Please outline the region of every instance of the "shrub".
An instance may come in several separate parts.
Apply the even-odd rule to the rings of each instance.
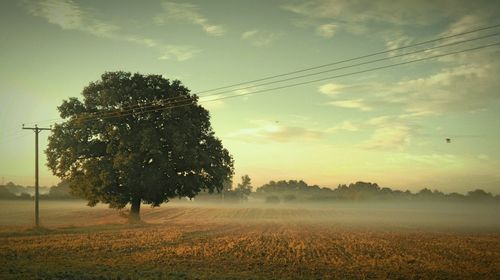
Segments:
[[[266,203],[271,203],[275,204],[280,203],[280,198],[278,196],[272,195],[274,196],[267,196],[265,200]]]
[[[287,203],[292,202],[294,202],[296,200],[296,196],[294,195],[284,195],[283,198],[283,202]]]

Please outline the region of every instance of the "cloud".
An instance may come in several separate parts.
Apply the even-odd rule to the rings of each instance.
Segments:
[[[345,100],[331,101],[327,103],[327,104],[343,108],[356,109],[363,111],[369,111],[373,109],[372,107],[367,104],[366,103],[363,99],[359,98],[357,99]]]
[[[278,142],[282,143],[300,140],[314,140],[322,138],[324,134],[322,131],[296,126],[289,126],[281,124],[277,122],[261,121],[253,121],[259,126],[251,128],[245,128],[229,134],[226,136],[229,138],[237,139],[241,141],[261,143]]]
[[[200,50],[193,48],[189,46],[166,45],[162,47],[162,55],[157,59],[163,60],[167,60],[172,58],[176,58],[177,60],[182,61],[187,60],[193,57],[197,54],[201,52]]]
[[[487,26],[492,24],[488,20],[482,17],[475,15],[465,15],[450,24],[447,29],[437,36],[444,37],[472,30],[473,29]],[[438,61],[447,63],[456,64],[470,63],[473,62],[478,52],[466,52],[462,53],[438,58]],[[489,42],[495,42],[495,38],[485,39],[478,41],[473,45],[485,44]],[[460,36],[447,40],[451,42],[455,41],[460,41],[464,39],[462,36]],[[480,35],[488,35],[484,33],[489,31],[485,31],[482,33],[471,35],[466,36],[470,38],[476,37]],[[482,62],[491,62],[490,60],[482,58]],[[441,53],[445,51],[441,49],[435,53]],[[481,50],[480,53],[485,53],[485,51]]]
[[[491,158],[487,155],[485,154],[478,154],[477,157],[479,160],[488,160]]]
[[[472,2],[467,0],[461,0],[449,1],[445,0],[435,1],[430,5],[425,1],[394,1],[390,0],[368,1],[334,0],[310,0],[308,1],[293,1],[292,3],[282,6],[283,9],[305,17],[319,19],[333,19],[348,25],[352,23],[362,23],[366,25],[370,23],[384,23],[400,25],[429,25],[437,22],[445,18],[456,18],[468,14],[475,14],[483,16],[492,17],[496,16],[494,10],[498,10],[499,4],[494,1],[485,0]]]
[[[293,13],[299,16],[295,21],[296,25],[303,27],[308,26],[314,26],[314,32],[318,35],[334,36],[338,31],[344,31],[353,34],[380,34],[382,30],[386,30],[406,28],[425,28],[432,25],[437,26],[447,21],[468,16],[480,18],[487,23],[496,23],[500,6],[500,2],[488,0],[471,1],[467,0],[437,0],[431,2],[414,0],[404,1],[382,0],[372,1],[366,0],[362,1],[342,0],[289,0],[281,8],[286,11]],[[335,25],[335,28],[323,30],[328,24]],[[469,25],[469,28],[474,28],[482,25]],[[463,28],[468,25],[464,21]]]
[[[318,35],[326,38],[330,38],[333,37],[337,29],[337,25],[335,24],[327,23],[329,24],[324,24],[317,27],[316,32]]]
[[[366,149],[380,149],[384,150],[391,149],[396,149],[400,150],[410,142],[411,130],[407,126],[401,125],[397,125],[389,127],[381,128],[377,128],[371,138],[359,146]]]
[[[244,32],[241,35],[241,39],[247,41],[251,42],[251,44],[257,47],[263,47],[271,45],[278,36],[279,38],[279,34],[270,32],[262,31],[260,31],[256,29],[252,29]]]
[[[248,39],[257,34],[258,32],[259,31],[255,29],[253,30],[249,30],[242,33],[241,38],[244,39]]]
[[[206,109],[210,111],[212,111],[223,108],[227,105],[226,104],[223,100],[215,100],[213,101],[207,101],[202,103],[202,106]]]
[[[224,28],[220,25],[215,25],[208,22],[210,21],[199,12],[199,7],[196,5],[188,3],[177,3],[168,1],[161,4],[163,9],[162,13],[157,15],[154,19],[156,23],[161,25],[165,24],[168,20],[184,21],[201,27],[203,31],[210,35],[215,36],[220,36],[226,33]]]
[[[249,99],[252,96],[251,93],[257,90],[255,89],[257,88],[251,87],[246,86],[245,88],[237,89],[233,90],[232,93],[234,93],[233,96],[244,96],[239,100],[243,100],[245,101]]]
[[[414,43],[414,38],[406,34],[402,31],[400,30],[396,31],[392,30],[393,31],[386,31],[382,34],[387,50],[392,50],[407,46],[413,43]],[[398,51],[392,51],[388,54],[392,56],[399,54],[403,52],[407,52],[409,50],[404,49],[402,52]]]
[[[433,74],[419,78],[401,81],[386,90],[389,94],[385,97],[388,101],[402,104],[409,113],[420,113],[441,114],[447,112],[469,112],[486,108],[492,101],[500,99],[497,93],[498,88],[500,88],[500,82],[497,77],[500,69],[498,63],[478,63],[477,61],[470,64],[444,68]]]
[[[205,96],[201,96],[199,100],[202,105],[202,106],[211,111],[225,107],[226,103],[224,100],[219,100],[220,98],[226,96],[222,94],[215,94],[213,95]]]
[[[448,167],[455,166],[460,162],[455,155],[449,154],[417,154],[419,155],[411,154],[405,154],[404,156],[405,160],[410,161],[417,165],[422,165],[426,167],[432,166],[437,167],[441,167],[446,166]]]
[[[97,36],[108,38],[113,37],[115,31],[119,30],[119,27],[110,23],[98,20],[92,17],[77,4],[70,0],[44,0],[46,1],[30,2],[27,8],[31,14],[40,17],[45,18],[49,23],[54,24],[65,30],[77,30]]]
[[[150,48],[155,49],[161,53],[160,59],[169,59],[173,58],[181,61],[186,60],[191,58],[201,51],[189,46],[165,45],[154,39],[135,34],[125,33],[118,25],[98,19],[91,13],[73,1],[69,0],[46,0],[42,1],[35,1],[27,2],[26,6],[28,10],[32,15],[46,19],[50,23],[58,26],[64,30],[74,30],[98,37],[115,40],[130,42]]]
[[[339,124],[327,129],[326,131],[328,132],[347,131],[351,132],[355,132],[360,130],[360,126],[350,121],[348,121],[346,120]]]
[[[54,1],[50,0],[48,1],[40,2],[40,5],[36,7],[32,7],[31,12],[35,15],[47,18],[50,23],[58,25],[62,28],[68,30],[81,28],[82,26],[83,13],[76,4],[71,1],[61,2],[63,1]]]
[[[467,48],[481,44],[486,44],[488,39],[482,39],[481,41],[467,42],[460,42],[466,39],[472,39],[482,35],[486,35],[486,33],[481,33],[458,36],[426,44],[417,48],[408,48],[401,50],[392,51],[388,54],[392,56],[404,54],[396,59],[406,61],[420,59],[433,56],[442,55],[454,51]],[[448,27],[443,32],[436,34],[431,38],[440,38],[447,37],[465,32],[470,31],[476,28],[488,26],[488,21],[481,17],[474,15],[465,15],[450,23]],[[430,38],[421,39],[411,36],[403,29],[393,30],[389,29],[380,33],[385,42],[387,50],[391,50],[403,47],[429,39]],[[456,62],[458,57],[467,56],[469,53],[462,53],[461,54],[451,55],[434,59],[441,62]],[[420,51],[412,54],[406,54],[415,51]]]
[[[126,41],[135,43],[146,46],[152,48],[154,48],[159,47],[159,43],[153,39],[135,35],[125,35],[121,37],[120,37],[117,35],[110,35],[109,39],[110,38],[115,39],[120,39]]]
[[[461,17],[457,20],[451,23],[447,30],[443,32],[440,36],[441,37],[449,36],[454,34],[461,33],[468,31],[475,28],[475,27],[486,26],[487,22],[482,18],[476,15],[466,14]]]
[[[375,91],[377,94],[371,94],[374,89],[380,90],[381,86],[377,83],[348,85],[332,83],[327,83],[318,87],[318,92],[328,97],[332,98],[332,100],[325,103],[326,105],[349,109],[353,109],[363,111],[371,111],[376,108],[386,108],[392,104],[377,95],[379,91]],[[350,99],[339,99],[337,98],[340,94],[354,96]],[[365,93],[370,93],[370,96],[369,96]]]
[[[329,83],[319,86],[318,91],[323,94],[330,96],[334,96],[337,95],[342,92],[342,90],[346,88],[346,86],[339,84],[332,83]]]
[[[304,1],[297,4],[291,4],[283,6],[284,9],[300,15],[312,18],[335,19],[340,21],[355,22],[389,22],[395,24],[402,24],[411,21],[414,23],[425,23],[427,19],[431,18],[436,13],[421,13],[422,5],[408,1],[360,1],[338,0],[313,0],[311,1]]]
[[[340,92],[354,96],[351,100],[333,100],[327,104],[345,108],[354,108],[366,111],[377,108],[385,109],[390,108],[403,110],[407,116],[416,117],[423,117],[433,115],[439,115],[452,112],[462,113],[475,112],[488,109],[491,105],[500,100],[498,93],[500,86],[500,81],[497,77],[500,72],[500,61],[491,58],[500,56],[500,49],[494,47],[450,56],[450,58],[429,62],[424,72],[415,73],[414,79],[406,77],[394,82],[386,82],[379,78],[374,82],[363,85],[356,85],[357,90],[352,92],[353,85],[346,85],[326,84],[319,87],[319,92],[335,98]],[[471,17],[467,19],[459,19],[450,25],[448,29],[453,29],[464,24],[463,22],[471,22]],[[437,54],[451,50],[444,49],[428,54],[418,54],[422,57]],[[406,42],[394,42],[395,46],[401,46],[411,42],[411,38],[407,37]],[[446,34],[456,34],[454,33],[442,32]]]
[[[418,128],[418,126],[408,121],[397,116],[381,116],[370,119],[366,122],[366,126],[374,128],[374,131],[370,138],[359,145],[359,147],[366,149],[385,150],[401,150],[410,143],[411,136],[415,134]]]
[[[427,72],[423,72],[414,78],[406,78],[394,83],[385,83],[379,82],[370,87],[370,91],[382,101],[400,107],[410,115],[419,116],[439,115],[451,112],[474,112],[487,109],[492,104],[500,99],[498,92],[500,85],[500,79],[497,78],[500,71],[500,61],[491,58],[500,56],[500,50],[496,47],[461,53],[439,58],[431,62],[433,67],[427,67]],[[475,27],[488,25],[485,19],[474,15],[468,15],[458,18],[449,24],[445,31],[439,33],[439,37],[460,33]],[[441,54],[456,50],[489,43],[495,39],[489,39],[459,47],[452,47],[436,49],[402,58],[397,58],[406,60],[415,59]],[[393,34],[384,38],[387,42],[388,48],[402,46],[414,42],[412,38],[401,32],[393,32]],[[391,41],[389,37],[401,39],[398,41]],[[436,44],[448,43],[458,39],[454,39]],[[463,36],[457,40],[464,40]]]

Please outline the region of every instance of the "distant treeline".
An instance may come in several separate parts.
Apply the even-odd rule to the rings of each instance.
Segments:
[[[25,186],[17,185],[11,182],[10,182],[5,185],[0,185],[0,199],[17,200],[29,200],[33,198],[35,191],[35,186]],[[57,185],[50,187],[46,187],[44,186],[39,188],[40,195],[40,199],[51,199],[55,200],[66,199],[78,199],[70,194],[70,189],[68,184],[63,181]]]
[[[281,180],[283,181],[272,181],[256,189],[256,191],[253,195],[257,198],[263,199],[267,202],[271,203],[300,201],[386,201],[390,200],[407,201],[442,201],[465,202],[469,201],[484,202],[500,202],[500,195],[494,196],[490,193],[480,189],[470,191],[464,195],[456,192],[446,194],[437,190],[432,190],[425,188],[415,193],[409,191],[393,190],[387,187],[380,187],[376,183],[362,182],[358,182],[347,185],[343,184],[334,189],[314,185],[310,186],[305,181],[288,180],[290,181]]]
[[[234,189],[231,180],[227,182],[220,193],[201,192],[194,200],[199,201],[208,201],[243,202],[252,199],[273,203],[313,202],[346,201],[433,201],[466,202],[500,202],[500,195],[494,195],[481,189],[477,189],[463,194],[454,192],[446,194],[440,191],[424,188],[414,194],[410,191],[393,190],[387,187],[380,187],[377,183],[358,182],[347,185],[343,184],[334,189],[308,184],[301,180],[290,180],[272,181],[259,187],[253,192],[250,177],[246,175],[241,178],[241,182]],[[0,199],[32,199],[34,194],[34,187],[24,187],[10,182],[5,185],[0,185]],[[79,199],[71,194],[69,184],[64,181],[55,186],[40,188],[40,198],[57,200],[64,199]]]

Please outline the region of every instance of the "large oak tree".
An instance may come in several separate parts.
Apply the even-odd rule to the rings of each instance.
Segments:
[[[113,208],[122,208],[131,203],[131,220],[138,220],[141,202],[157,206],[175,197],[194,197],[202,190],[221,190],[225,181],[231,178],[233,171],[233,160],[229,153],[215,136],[211,126],[209,112],[197,103],[198,97],[193,94],[177,80],[170,81],[159,75],[145,75],[122,72],[108,72],[102,75],[101,80],[91,83],[82,90],[83,101],[73,98],[64,101],[58,108],[63,122],[55,125],[46,152],[48,159],[47,165],[55,175],[69,182],[72,192],[88,200],[88,205],[93,206],[100,202],[108,204]]]

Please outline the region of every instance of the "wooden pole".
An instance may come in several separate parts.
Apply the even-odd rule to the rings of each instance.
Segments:
[[[39,222],[39,140],[39,135],[40,131],[45,130],[51,130],[51,128],[40,128],[36,125],[33,127],[25,127],[23,123],[22,129],[30,129],[34,131],[35,133],[35,227],[39,227],[40,223]]]

